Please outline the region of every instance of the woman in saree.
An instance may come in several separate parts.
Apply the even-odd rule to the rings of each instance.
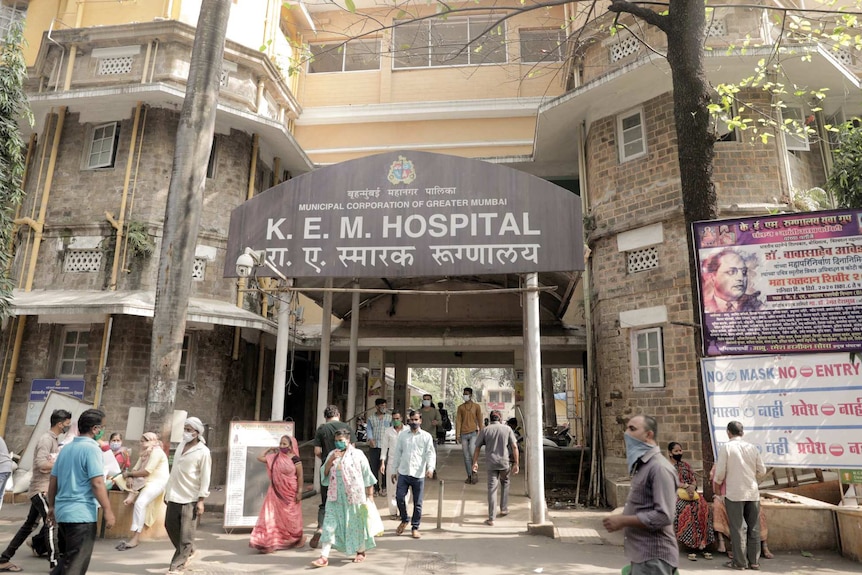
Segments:
[[[674,528],[677,539],[687,550],[689,560],[696,561],[698,552],[702,552],[704,559],[712,559],[712,554],[706,551],[707,547],[713,543],[714,535],[709,505],[697,492],[696,477],[690,465],[682,460],[683,452],[681,445],[677,442],[671,442],[668,446],[669,455],[677,473],[680,487],[678,491]]]
[[[131,470],[127,469],[122,472],[127,487],[130,492],[124,501],[124,505],[134,505],[132,520],[130,530],[133,536],[127,541],[122,541],[115,549],[122,551],[132,549],[138,546],[140,542],[140,536],[144,526],[151,526],[155,520],[155,505],[162,503],[160,497],[164,492],[169,475],[169,468],[168,459],[162,448],[158,435],[153,432],[145,432],[141,438],[139,459]]]
[[[260,511],[259,517],[250,538],[249,546],[258,550],[262,553],[271,553],[277,550],[303,547],[305,542],[301,504],[303,489],[303,473],[296,440],[285,435],[281,437],[279,447],[267,449],[256,460],[266,464],[269,477],[271,482]]]
[[[311,563],[315,567],[326,567],[329,563],[328,558],[331,548],[348,555],[354,555],[353,563],[360,563],[365,560],[366,552],[376,546],[372,533],[368,533],[367,512],[363,507],[368,499],[373,506],[373,487],[376,483],[376,479],[363,452],[351,445],[349,430],[338,430],[335,434],[335,448],[327,457],[321,469],[321,484],[329,486],[321,537],[321,556]]]

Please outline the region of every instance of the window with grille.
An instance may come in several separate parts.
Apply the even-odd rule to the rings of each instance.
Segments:
[[[624,59],[639,52],[640,45],[636,37],[629,35],[610,45],[610,61],[613,63]]]
[[[708,23],[705,34],[706,37],[722,37],[726,35],[727,31],[726,24],[724,19],[717,19],[719,20],[714,20]]]
[[[0,40],[5,38],[16,23],[22,21],[26,18],[28,3],[27,1],[7,1],[0,2]]]
[[[497,391],[490,391],[489,394],[489,401],[492,402],[499,402],[500,400],[500,393]]]
[[[380,66],[380,45],[378,39],[367,39],[363,40],[353,40],[346,43],[318,43],[309,45],[312,56],[308,66],[309,73],[343,72],[371,70],[378,70]]]
[[[392,49],[394,54],[394,68],[438,67],[464,65],[477,65],[495,63],[503,63],[507,62],[505,25],[499,22],[499,16],[471,16],[466,18],[455,18],[437,19],[397,24],[393,31]]]
[[[623,162],[646,155],[646,147],[643,114],[642,110],[637,110],[618,116],[617,121],[617,130],[620,161]]]
[[[662,332],[660,327],[638,330],[633,330],[631,335],[633,388],[657,388],[664,387],[663,359],[662,344]]]
[[[134,59],[134,56],[118,56],[114,57],[109,57],[101,58],[99,61],[98,75],[114,75],[127,74],[131,72]]]
[[[832,50],[832,55],[842,64],[846,66],[850,67],[854,65],[854,58],[853,53],[849,51],[841,48],[837,48]]]
[[[99,272],[101,268],[103,253],[101,250],[84,249],[67,249],[65,253],[63,268],[63,272],[73,273]]]
[[[510,403],[512,400],[512,396],[511,392],[507,391],[503,391],[505,392],[501,392],[501,401],[505,403]]]
[[[627,270],[629,274],[635,273],[651,269],[657,268],[659,264],[658,251],[656,245],[651,247],[634,250],[627,252]]]
[[[781,112],[782,118],[784,122],[785,130],[783,134],[786,147],[787,150],[808,151],[810,148],[805,115],[802,107],[786,107]]]
[[[557,62],[563,61],[565,54],[566,33],[557,27],[552,29],[528,30],[519,30],[521,62],[526,63]]]
[[[90,145],[87,164],[87,168],[105,168],[114,166],[117,144],[116,146],[119,135],[119,125],[115,122],[98,126],[93,129]]]
[[[193,346],[193,338],[191,334],[186,334],[183,339],[182,350],[178,375],[178,381],[187,382],[190,380],[191,364],[191,358]]]
[[[201,281],[205,279],[205,275],[206,267],[207,260],[203,258],[195,258],[193,266],[192,275],[192,279],[197,281]]]
[[[68,327],[64,331],[60,356],[59,377],[79,377],[84,375],[85,371],[88,352],[89,331],[84,329]]]

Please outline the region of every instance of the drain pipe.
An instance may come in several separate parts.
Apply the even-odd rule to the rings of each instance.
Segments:
[[[29,292],[32,288],[40,245],[43,237],[43,231],[47,209],[62,132],[67,108],[61,105],[58,109],[58,118],[53,140],[46,178],[42,194],[41,202],[37,221],[28,222],[34,232],[33,246],[24,291]],[[5,435],[6,428],[13,389],[17,375],[17,370],[26,322],[26,316],[18,316],[17,328],[2,406],[0,410],[0,435]]]

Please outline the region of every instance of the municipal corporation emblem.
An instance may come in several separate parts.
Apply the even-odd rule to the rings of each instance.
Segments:
[[[388,181],[394,184],[410,184],[416,179],[416,175],[412,161],[408,160],[403,156],[399,156],[397,160],[392,163],[389,170]]]

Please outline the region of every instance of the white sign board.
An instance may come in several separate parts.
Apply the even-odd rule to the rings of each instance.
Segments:
[[[224,528],[253,527],[256,523],[261,506],[270,484],[265,464],[255,459],[267,448],[278,446],[280,439],[283,435],[294,437],[294,422],[274,421],[232,421],[230,427],[230,436],[227,479],[225,489]]]
[[[744,423],[745,440],[757,446],[766,466],[808,468],[862,468],[862,362],[852,359],[848,353],[731,357],[703,359],[702,364],[706,403],[714,451],[727,441],[726,428],[728,423],[735,420]]]

